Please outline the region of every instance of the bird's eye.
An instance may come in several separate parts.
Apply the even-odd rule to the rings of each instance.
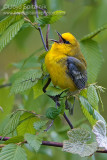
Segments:
[[[68,44],[72,44],[68,41],[67,41],[63,38],[62,37],[63,43]]]
[[[70,44],[70,42],[68,41],[63,42],[66,44]]]

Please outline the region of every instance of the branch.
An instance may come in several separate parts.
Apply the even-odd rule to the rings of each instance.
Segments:
[[[71,129],[73,129],[73,125],[72,124],[65,113],[65,111],[63,115],[65,119],[69,125]]]
[[[46,40],[46,46],[49,51],[48,37],[50,28],[50,24],[49,23],[47,27]]]
[[[11,137],[4,137],[0,136],[0,140],[5,141],[9,140]]]
[[[63,147],[63,143],[58,142],[46,141],[42,141],[42,145],[50,146],[57,147]]]
[[[38,29],[40,33],[41,38],[45,49],[47,52],[48,50],[45,43],[42,32],[40,25],[38,23]],[[36,18],[40,17],[38,15],[38,11],[37,0],[34,0],[33,2],[35,7],[36,13]]]
[[[63,143],[58,142],[46,141],[42,141],[42,145],[49,146],[57,147],[61,147],[62,148],[63,147]],[[1,135],[0,137],[0,140],[5,141],[9,140],[11,137],[4,137],[4,139]],[[107,153],[107,150],[101,149],[102,150],[98,150],[95,152],[102,153]],[[20,142],[20,144],[27,143],[27,141],[22,141],[24,142]],[[5,146],[3,145],[2,145],[3,147]]]
[[[7,84],[0,85],[0,88],[8,87],[12,85],[11,83],[7,83]]]

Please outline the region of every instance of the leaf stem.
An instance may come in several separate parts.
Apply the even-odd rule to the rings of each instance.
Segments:
[[[54,120],[52,120],[50,124],[44,131],[46,132],[50,129],[54,122]]]

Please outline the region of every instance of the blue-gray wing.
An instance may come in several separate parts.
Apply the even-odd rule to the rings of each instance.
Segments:
[[[82,89],[86,87],[85,86],[87,81],[87,75],[86,66],[81,61],[74,57],[68,57],[67,60],[67,66],[68,70],[67,73],[72,79],[78,89]]]

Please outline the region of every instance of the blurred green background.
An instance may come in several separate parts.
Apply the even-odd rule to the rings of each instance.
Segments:
[[[107,23],[107,0],[38,0],[38,4],[41,5],[45,5],[49,12],[56,10],[62,10],[66,11],[66,15],[58,22],[54,24],[51,25],[50,33],[49,34],[49,38],[57,38],[55,31],[56,30],[61,33],[67,32],[71,32],[78,40],[82,38],[85,35],[95,30],[103,25]],[[33,53],[33,52],[42,47],[42,44],[40,36],[38,31],[30,27],[20,31],[17,36],[13,39],[9,45],[4,49],[0,55],[0,78],[5,78],[5,82],[11,74],[15,71],[13,67],[9,64],[20,61],[22,59],[27,57]],[[63,160],[68,159],[72,159],[74,160],[78,158],[79,159],[85,160],[87,158],[80,158],[79,156],[71,155],[72,154],[62,152],[61,149],[48,147],[42,147],[41,149],[41,153],[47,152],[47,155],[38,154],[33,155],[33,152],[32,154],[28,153],[29,157],[29,160],[43,159],[59,159]],[[103,53],[104,61],[100,72],[97,81],[98,85],[100,85],[106,88],[107,88],[107,62],[106,64],[107,55],[106,51],[107,47],[107,31],[105,30],[106,31],[102,32],[97,36],[94,38],[100,43]],[[100,108],[101,113],[107,121],[107,102],[106,98],[107,96],[107,92],[105,89],[105,93],[101,93],[103,104],[104,102],[104,113],[101,107]],[[99,160],[105,160],[107,159],[107,155],[105,154],[101,154],[97,153],[96,155],[96,159]],[[81,115],[80,112],[81,112],[79,108],[78,110],[76,105],[74,113],[74,117],[78,117],[78,119]],[[0,0],[0,5],[1,9],[2,7],[5,2],[4,0]],[[46,28],[44,28],[43,30],[44,38],[46,33]],[[56,136],[53,130],[54,137],[55,135],[57,139],[57,134]],[[4,16],[1,14],[0,19]]]

